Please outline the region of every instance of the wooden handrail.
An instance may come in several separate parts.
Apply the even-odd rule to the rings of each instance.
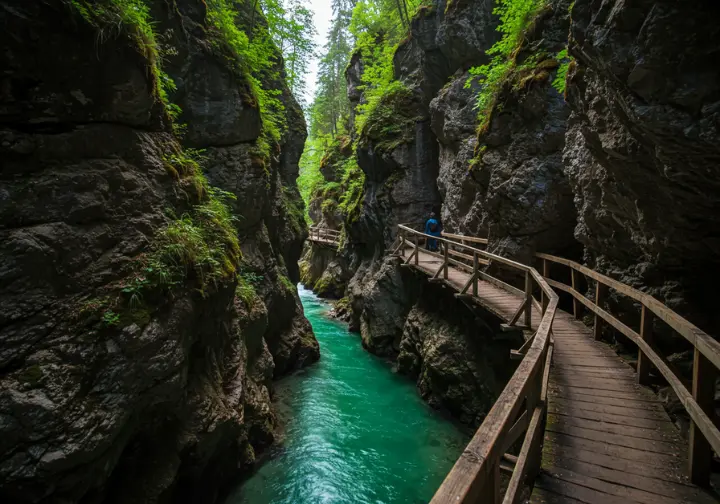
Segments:
[[[316,226],[311,226],[309,229],[309,239],[312,241],[328,242],[333,244],[338,245],[340,240],[341,235],[341,231],[328,228],[324,228]]]
[[[574,261],[538,252],[537,257],[543,261],[544,276],[549,277],[548,262],[561,264],[570,268],[572,273],[572,286],[547,278],[550,285],[569,294],[596,315],[595,334],[599,337],[601,320],[608,324],[627,337],[638,346],[637,378],[639,383],[647,383],[650,364],[654,366],[673,389],[691,418],[688,461],[690,478],[695,483],[704,485],[708,482],[713,450],[720,455],[720,433],[714,411],[715,378],[720,368],[720,343],[709,335],[650,295],[590,269]],[[691,391],[683,383],[651,345],[653,316],[657,316],[694,346],[694,363]],[[635,331],[602,308],[603,293],[609,288],[638,302],[641,306],[640,332]],[[591,300],[575,289],[576,272],[593,279],[597,284],[595,301]]]
[[[433,239],[443,244],[444,254],[431,254],[443,260],[435,275],[442,273],[447,279],[447,267],[455,261],[448,252],[451,247],[462,249],[466,257],[472,257],[472,274],[460,295],[464,295],[472,283],[472,295],[477,295],[478,278],[490,279],[501,288],[510,287],[511,292],[522,294],[525,298],[511,324],[524,312],[529,325],[533,306],[541,306],[542,317],[531,343],[517,369],[475,434],[434,496],[431,504],[460,503],[500,503],[500,466],[507,467],[508,460],[514,460],[510,482],[502,500],[503,504],[514,504],[520,500],[522,484],[529,478],[534,478],[540,467],[541,447],[546,415],[546,394],[549,375],[551,339],[550,333],[558,302],[558,296],[544,278],[533,268],[454,240],[458,235],[432,236],[399,224],[396,249],[406,264],[418,264],[420,239]],[[478,269],[479,257],[524,273],[526,279],[524,292],[510,286]],[[522,448],[517,458],[506,456],[505,451],[522,437]],[[540,305],[532,298],[533,284],[538,285],[545,301]],[[403,257],[407,246],[414,248],[409,257]]]

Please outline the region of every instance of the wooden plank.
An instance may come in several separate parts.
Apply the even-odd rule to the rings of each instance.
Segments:
[[[716,500],[698,488],[683,484],[647,476],[634,474],[624,470],[618,470],[566,457],[556,457],[553,462],[554,466],[603,481],[616,483],[629,488],[645,491],[656,496],[662,496],[674,503],[684,502],[702,504],[717,504]],[[662,499],[656,502],[663,502]]]
[[[647,419],[616,415],[603,412],[581,409],[576,407],[564,408],[557,405],[554,398],[549,401],[548,409],[549,413],[560,414],[568,416],[617,424],[650,429],[659,428],[656,421]]]
[[[553,367],[553,374],[560,376],[566,375],[574,377],[580,375],[602,377],[634,383],[634,376],[631,371],[622,369],[612,368],[588,367],[578,367],[572,368],[563,366],[558,364]],[[561,361],[562,357],[557,359]]]
[[[678,455],[677,445],[670,442],[637,438],[621,433],[613,433],[582,428],[574,424],[564,423],[554,423],[547,426],[547,431],[569,435],[581,438],[639,450],[676,456]]]
[[[650,492],[640,489],[598,479],[597,478],[559,467],[553,466],[545,469],[555,478],[568,483],[600,492],[606,495],[601,502],[609,502],[610,496],[620,498],[624,502],[630,501],[645,504],[679,504],[676,499],[659,494]]]
[[[622,406],[615,406],[604,404],[599,404],[591,402],[583,402],[575,400],[570,402],[564,401],[557,397],[553,397],[553,404],[560,409],[564,409],[568,411],[572,409],[578,409],[586,411],[592,411],[611,415],[624,416],[642,419],[652,420],[660,422],[670,422],[667,414],[663,411],[641,409]]]
[[[659,399],[654,399],[642,397],[636,397],[635,394],[631,394],[630,397],[618,397],[584,393],[586,391],[567,388],[556,388],[552,389],[552,396],[570,401],[577,400],[595,402],[600,404],[617,405],[626,404],[633,407],[656,408],[662,408],[661,404]]]
[[[541,489],[536,487],[531,495],[530,504],[583,504],[582,502],[572,498]]]
[[[640,450],[622,446],[618,446],[601,442],[553,432],[547,432],[545,437],[547,442],[558,444],[575,449],[580,449],[607,455],[618,458],[639,463],[660,467],[680,467],[681,458],[670,455]]]
[[[577,447],[567,446],[557,443],[547,439],[543,449],[543,465],[557,464],[559,460],[575,460],[604,467],[610,469],[670,482],[688,485],[688,480],[679,462],[670,466],[639,464],[635,461],[620,458],[607,454]]]
[[[610,397],[632,399],[638,400],[644,396],[650,401],[657,401],[659,400],[649,395],[649,392],[645,394],[642,393],[638,394],[634,392],[619,391],[598,389],[593,388],[586,385],[580,384],[579,385],[567,384],[556,385],[551,383],[551,390],[556,391],[561,390],[565,393],[578,393],[589,394],[602,397]]]
[[[537,480],[536,485],[538,488],[570,498],[579,500],[584,503],[589,504],[628,504],[627,500],[622,498],[616,497],[605,493],[572,483],[564,481],[551,475],[545,475]]]
[[[645,439],[661,441],[676,444],[676,453],[681,440],[677,432],[673,432],[662,426],[656,426],[656,428],[641,428],[604,422],[595,420],[591,420],[557,414],[548,414],[548,425],[555,424],[562,426],[576,426],[581,428],[634,437],[640,439]]]

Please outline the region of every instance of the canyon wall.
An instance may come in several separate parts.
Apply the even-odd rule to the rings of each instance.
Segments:
[[[554,253],[580,262],[654,296],[712,334],[720,325],[713,307],[718,298],[711,285],[720,258],[717,192],[720,151],[720,74],[717,20],[720,7],[712,2],[637,1],[553,0],[538,3],[508,59],[509,65],[485,110],[478,113],[478,98],[487,87],[472,69],[490,62],[486,52],[499,38],[493,1],[439,2],[420,8],[411,23],[409,36],[397,49],[394,59],[395,78],[401,85],[383,97],[384,113],[369,118],[355,142],[357,162],[366,176],[361,207],[351,221],[332,224],[348,236],[336,254],[344,258],[342,275],[337,274],[333,296],[347,283],[342,304],[352,329],[358,330],[368,351],[398,359],[399,367],[418,369],[427,357],[422,352],[408,357],[403,338],[431,320],[418,313],[420,285],[399,268],[395,259],[385,257],[400,222],[420,227],[432,211],[439,214],[446,231],[487,237],[489,251],[532,264],[535,252]],[[362,103],[363,60],[355,53],[347,69],[348,95],[354,105]],[[658,326],[656,342],[669,354],[683,349],[684,341]],[[637,324],[637,308],[612,296],[613,310],[629,323]],[[461,314],[436,312],[437,324],[456,324]],[[463,363],[459,353],[459,360],[445,359],[449,368]]]
[[[233,56],[208,19],[210,6],[201,0],[153,1],[148,16],[157,39],[148,38],[148,28],[107,3],[7,1],[0,9],[3,74],[0,78],[0,429],[0,500],[7,502],[213,502],[223,485],[240,474],[273,438],[274,417],[270,403],[271,379],[319,358],[318,345],[302,312],[294,285],[300,279],[297,264],[305,234],[301,202],[295,186],[298,160],[306,134],[301,111],[284,83],[281,62],[261,77],[262,85],[280,90],[287,128],[279,140],[262,149],[265,126],[248,77],[232,64]],[[250,12],[236,12],[234,23],[245,30]],[[157,47],[161,47],[163,67],[159,70]]]

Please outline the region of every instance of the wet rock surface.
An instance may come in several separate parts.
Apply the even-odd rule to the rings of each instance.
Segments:
[[[171,296],[136,300],[138,306],[106,319],[101,304],[136,274],[137,263],[162,229],[193,206],[192,190],[167,169],[168,148],[178,149],[147,61],[124,31],[102,38],[66,2],[6,2],[0,12],[3,51],[0,102],[0,379],[0,498],[5,502],[212,502],[225,483],[254,462],[255,453],[272,442],[274,418],[270,405],[271,378],[316,360],[320,353],[293,287],[305,231],[288,216],[281,197],[299,200],[294,180],[305,130],[301,112],[285,87],[283,93],[289,121],[295,123],[283,140],[279,153],[264,168],[251,153],[260,132],[257,108],[243,94],[244,84],[222,61],[209,52],[201,25],[205,18],[203,1],[183,0],[171,12],[165,2],[153,2],[153,13],[163,31],[174,27],[176,53],[165,70],[175,81],[187,128],[186,146],[206,148],[205,169],[210,183],[238,196],[234,206],[245,268],[254,272],[256,296],[246,301],[236,296],[236,281],[229,279],[200,294],[193,278],[173,289]]]
[[[585,259],[591,266],[624,282],[643,289],[705,328],[718,328],[717,310],[711,309],[716,300],[707,271],[720,260],[718,200],[712,195],[718,192],[720,77],[718,62],[718,25],[712,21],[719,16],[718,6],[709,1],[679,6],[673,2],[642,2],[632,7],[614,1],[607,6],[584,0],[574,3],[570,36],[570,52],[578,62],[568,81],[568,100],[572,109],[564,154],[565,171],[573,189],[579,215],[575,235],[585,248]]]

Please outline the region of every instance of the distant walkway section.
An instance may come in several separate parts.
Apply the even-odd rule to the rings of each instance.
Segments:
[[[526,343],[511,354],[520,361],[517,370],[433,499],[432,504],[461,503],[576,503],[599,504],[634,503],[656,504],[718,502],[716,495],[693,484],[707,487],[713,452],[720,453],[720,433],[713,407],[715,380],[720,363],[720,343],[650,296],[566,259],[538,253],[542,274],[534,268],[481,250],[486,239],[442,233],[439,252],[424,249],[425,240],[436,238],[401,225],[392,251],[407,266],[429,276],[429,281],[446,284],[466,304],[481,306],[525,333]],[[695,358],[692,382],[686,385],[652,347],[653,318],[675,330],[694,346]],[[645,385],[653,368],[673,388],[691,419],[690,440],[684,440],[653,393]],[[638,344],[639,352],[636,372],[598,339],[605,323]],[[632,299],[641,307],[641,322],[637,332],[605,310],[609,288]],[[570,269],[571,286],[551,279],[550,270],[553,263]],[[572,296],[572,314],[558,309],[556,289]],[[592,299],[578,291],[581,276],[596,289]],[[592,328],[581,323],[582,308],[595,315]],[[528,484],[534,486],[531,496],[527,492]]]
[[[308,240],[319,245],[333,247],[338,247],[340,242],[341,231],[327,228],[313,226],[309,228],[309,233]]]

